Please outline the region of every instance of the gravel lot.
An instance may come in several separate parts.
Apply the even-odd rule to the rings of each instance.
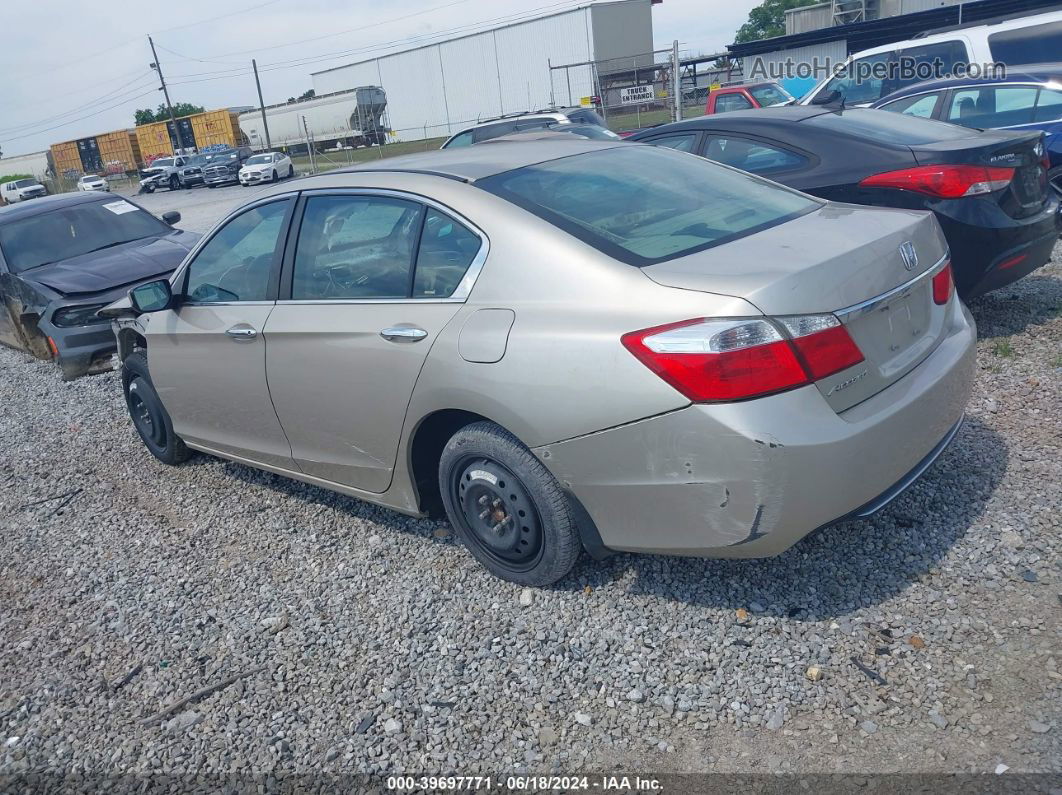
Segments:
[[[1062,772],[1062,674],[1059,667],[1062,489],[1062,246],[1052,266],[972,306],[980,328],[980,373],[966,426],[936,467],[874,520],[832,527],[773,560],[728,562],[620,555],[600,564],[584,558],[570,578],[551,590],[525,591],[487,576],[464,552],[445,525],[411,519],[309,486],[201,455],[176,470],[159,464],[145,451],[128,420],[115,373],[63,384],[54,368],[0,348],[0,776],[21,771],[229,776],[315,772],[511,773],[515,771],[950,771]],[[185,227],[202,231],[226,208],[252,195],[239,187],[140,197],[151,210],[181,209]]]

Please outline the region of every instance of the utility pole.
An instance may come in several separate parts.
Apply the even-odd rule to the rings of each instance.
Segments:
[[[252,58],[252,63],[259,100],[264,131],[267,151],[271,151],[272,149],[267,117],[265,109],[261,86],[257,69],[256,60]]]
[[[185,148],[183,142],[180,129],[177,123],[163,75],[158,59],[154,44],[150,34],[148,37],[154,61],[150,66],[157,72],[160,79],[161,89],[163,91],[166,105],[171,123],[173,124],[174,132],[179,149]]]
[[[302,122],[305,134],[305,138],[309,156],[312,173],[316,173],[316,161],[313,140],[309,131],[305,115],[301,115]]]

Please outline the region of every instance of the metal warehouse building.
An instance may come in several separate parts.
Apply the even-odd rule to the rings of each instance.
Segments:
[[[563,103],[568,97],[552,97],[550,64],[565,64],[649,54],[653,49],[651,6],[662,0],[621,0],[597,3],[331,69],[312,74],[313,88],[318,96],[368,85],[378,85],[386,91],[388,123],[400,141],[450,135],[469,122],[502,114],[545,108],[554,102]]]

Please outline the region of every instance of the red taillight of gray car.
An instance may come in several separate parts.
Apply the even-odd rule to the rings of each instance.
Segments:
[[[859,183],[861,187],[881,187],[908,190],[939,198],[952,199],[987,194],[1006,187],[1011,183],[1015,173],[1015,168],[966,165],[928,165],[877,174],[867,177]]]
[[[637,358],[665,381],[692,401],[700,403],[743,400],[789,390],[823,378],[859,363],[864,357],[842,324],[832,315],[811,315],[773,319],[697,319],[645,329],[623,335],[620,342]]]
[[[950,261],[932,278],[932,290],[934,303],[938,305],[944,305],[948,303],[954,291],[954,283]]]

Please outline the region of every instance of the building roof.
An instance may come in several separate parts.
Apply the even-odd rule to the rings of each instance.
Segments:
[[[1060,7],[1058,0],[978,0],[966,3],[895,16],[808,31],[802,33],[728,45],[727,48],[734,57],[742,57],[827,43],[846,39],[847,52],[851,53],[912,38],[920,34],[937,32],[938,29],[958,26],[961,22],[963,26],[980,24],[1006,16],[1023,16]]]

